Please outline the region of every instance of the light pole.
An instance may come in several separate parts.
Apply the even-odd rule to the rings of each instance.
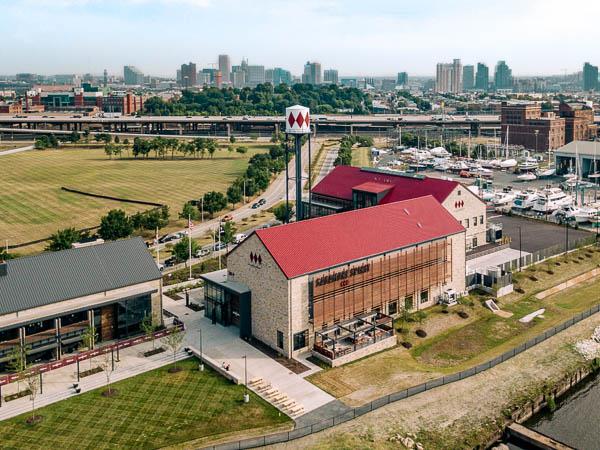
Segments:
[[[519,233],[519,272],[521,272],[522,262],[522,244],[521,246],[522,239],[521,230],[521,226],[518,227]]]
[[[204,371],[203,356],[202,336],[202,331],[200,328],[199,333],[199,344],[200,358],[199,369],[202,373]]]
[[[247,355],[243,355],[244,363],[244,384],[245,388],[244,399],[244,403],[248,403],[249,401],[249,396],[247,382]]]
[[[539,131],[537,128],[535,131],[534,129],[535,139],[535,151],[537,154],[538,150],[538,139]]]

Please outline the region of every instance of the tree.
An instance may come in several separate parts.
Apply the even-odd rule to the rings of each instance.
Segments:
[[[76,143],[80,141],[80,134],[75,130],[73,130],[69,138],[72,143]]]
[[[120,139],[118,135],[116,137],[115,135],[114,142],[115,144],[119,144],[120,143]]]
[[[155,333],[159,327],[153,323],[152,316],[150,315],[145,315],[142,321],[141,325],[141,329],[152,343],[152,349],[155,350],[155,339],[156,341]]]
[[[179,215],[180,220],[181,219],[186,219],[196,220],[200,219],[200,212],[197,207],[196,207],[190,202],[186,202],[183,207],[182,211]]]
[[[81,336],[82,340],[79,346],[80,351],[88,350],[92,351],[98,339],[98,335],[96,329],[93,325],[88,325]],[[92,367],[92,362],[93,358],[90,357],[90,370]]]
[[[290,205],[287,209],[285,202],[275,206],[272,210],[272,211],[276,219],[281,222],[286,222],[286,219],[292,217],[292,205]],[[288,213],[288,215],[286,215],[286,214],[286,209]]]
[[[206,142],[206,146],[205,146],[209,154],[211,159],[213,158],[214,154],[218,148],[218,146],[214,140],[209,140]]]
[[[219,211],[223,209],[227,206],[227,200],[223,194],[215,191],[211,191],[204,194],[203,199],[204,206],[204,210],[209,213],[212,218],[214,213]]]
[[[242,193],[240,187],[236,184],[232,184],[227,190],[227,200],[232,204],[232,208],[236,206],[234,205],[242,200]]]
[[[110,210],[107,215],[101,218],[101,224],[98,233],[104,240],[114,240],[127,237],[131,235],[133,231],[133,227],[131,221],[123,210]]]
[[[113,354],[109,352],[106,352],[100,356],[100,360],[97,367],[100,367],[105,375],[106,379],[107,390],[102,394],[108,397],[110,397],[117,391],[113,391],[111,385],[110,381],[113,374],[117,366],[118,361],[113,359]]]
[[[47,251],[58,251],[67,249],[71,248],[73,243],[78,242],[82,237],[82,233],[78,231],[74,228],[66,228],[68,229],[59,230],[50,237],[49,243],[46,248]]]
[[[26,356],[26,350],[28,350],[20,345],[16,345],[10,350],[8,354],[8,366],[9,370],[17,375],[17,391],[20,392],[20,383],[27,365]]]
[[[41,419],[41,416],[35,416],[35,401],[39,392],[40,386],[40,375],[30,370],[25,372],[23,376],[25,383],[26,387],[29,391],[29,395],[32,407],[32,412],[31,417],[28,422],[31,424],[35,423]]]
[[[236,140],[235,136],[231,135],[229,139],[230,143],[232,143],[232,144],[236,142]]]
[[[163,338],[163,341],[167,347],[171,350],[173,355],[174,367],[168,371],[173,372],[177,372],[181,369],[178,369],[176,359],[176,355],[182,344],[185,336],[185,332],[181,331],[179,327],[174,327],[168,335]]]
[[[241,146],[236,148],[236,152],[240,154],[246,154],[248,152],[248,148],[244,146]]]
[[[235,150],[234,146],[232,145],[228,145],[227,148],[228,153],[231,155]]]
[[[172,251],[173,255],[175,256],[177,260],[182,261],[188,261],[189,257],[189,237],[184,237],[178,242],[173,246]],[[198,252],[199,246],[196,241],[192,239],[191,242],[191,254],[194,255]]]
[[[104,147],[104,151],[107,156],[112,160],[112,157],[115,152],[115,148],[116,148],[113,144],[109,143],[106,143]]]
[[[227,246],[235,241],[235,235],[237,231],[237,229],[233,221],[228,221],[223,224],[223,232],[221,237],[221,241],[227,245]]]

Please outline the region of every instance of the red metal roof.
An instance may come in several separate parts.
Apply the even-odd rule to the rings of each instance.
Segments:
[[[437,201],[431,196],[424,197],[331,215],[264,229],[257,230],[256,234],[273,257],[287,278],[293,278],[364,258],[465,231],[459,222]]]
[[[389,184],[385,184],[373,182],[366,182],[353,187],[352,189],[366,192],[378,194],[389,190],[393,188],[393,185]]]
[[[364,170],[358,167],[346,166],[338,166],[312,189],[312,193],[340,199],[352,200],[352,189],[365,183],[372,182],[391,185],[391,191],[381,200],[380,204],[390,203],[424,196],[431,195],[439,202],[443,202],[459,183],[455,181],[444,180],[428,177],[419,178],[368,169]]]

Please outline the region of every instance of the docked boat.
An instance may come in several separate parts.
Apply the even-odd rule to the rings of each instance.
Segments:
[[[499,166],[500,168],[507,169],[516,167],[518,163],[517,160],[513,159],[505,159],[507,160],[500,161]]]
[[[537,179],[537,177],[534,173],[530,172],[528,172],[517,176],[517,180],[525,182],[526,181],[533,181]]]
[[[527,157],[519,163],[518,162],[517,168],[521,171],[523,172],[535,170],[539,167],[539,163],[537,159],[531,157]]]
[[[547,168],[549,169],[542,170],[537,173],[538,178],[547,178],[552,177],[556,175],[556,169],[554,168]]]
[[[517,192],[513,191],[503,191],[501,192],[496,192],[492,201],[494,206],[503,206],[511,204],[516,197]]]
[[[561,207],[572,203],[573,201],[572,197],[568,195],[559,188],[546,188],[541,191],[539,197],[533,205],[532,210],[539,213],[548,214],[553,212]]]
[[[523,211],[531,209],[539,197],[539,195],[536,191],[532,190],[527,190],[516,194],[516,195],[514,200],[512,204],[512,208]]]
[[[443,147],[436,147],[428,151],[430,154],[435,157],[448,157],[452,155]]]
[[[456,161],[456,162],[449,165],[449,170],[453,172],[457,172],[458,173],[462,171],[468,171],[469,167],[467,163],[463,161]]]
[[[570,221],[574,221],[577,223],[585,223],[590,221],[591,217],[595,211],[595,209],[588,207],[579,207],[569,204],[570,205],[565,205],[555,211],[553,215],[561,217],[565,220]]]

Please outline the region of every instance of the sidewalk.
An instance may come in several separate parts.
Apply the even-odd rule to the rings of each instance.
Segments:
[[[173,362],[173,354],[168,350],[162,353],[146,358],[141,354],[152,348],[152,343],[148,342],[121,350],[120,351],[120,361],[111,377],[111,383],[131,377],[169,364]],[[43,394],[39,394],[36,398],[36,407],[42,407],[77,395],[72,387],[73,383],[77,383],[77,364],[73,364],[43,374]],[[2,402],[0,409],[0,421],[31,411],[31,402],[28,396],[8,402]],[[81,379],[79,385],[83,393],[106,385],[106,375],[101,372]],[[2,397],[17,392],[17,382],[2,387]],[[189,357],[182,349],[176,356],[177,360],[185,359]],[[81,371],[89,369],[89,361],[81,361],[80,366]],[[95,357],[94,361],[99,361],[101,357]],[[26,389],[21,382],[21,390]],[[97,364],[92,363],[92,367],[96,367]]]
[[[0,156],[3,156],[22,152],[31,150],[35,149],[34,148],[33,144],[28,146],[22,147],[8,150],[0,151]]]
[[[321,369],[303,359],[303,364],[310,365],[311,370],[299,375],[294,373],[243,340],[239,336],[239,329],[233,326],[227,327],[217,324],[212,324],[210,320],[204,317],[204,312],[196,312],[186,307],[184,300],[175,301],[167,297],[163,297],[163,308],[175,315],[185,324],[186,330],[184,345],[196,348],[200,347],[200,330],[202,330],[202,346],[203,354],[218,363],[224,363],[229,366],[229,370],[237,379],[244,380],[244,356],[247,356],[247,381],[259,377],[302,405],[305,414],[317,409],[335,400],[332,396],[305,380],[304,377]]]

